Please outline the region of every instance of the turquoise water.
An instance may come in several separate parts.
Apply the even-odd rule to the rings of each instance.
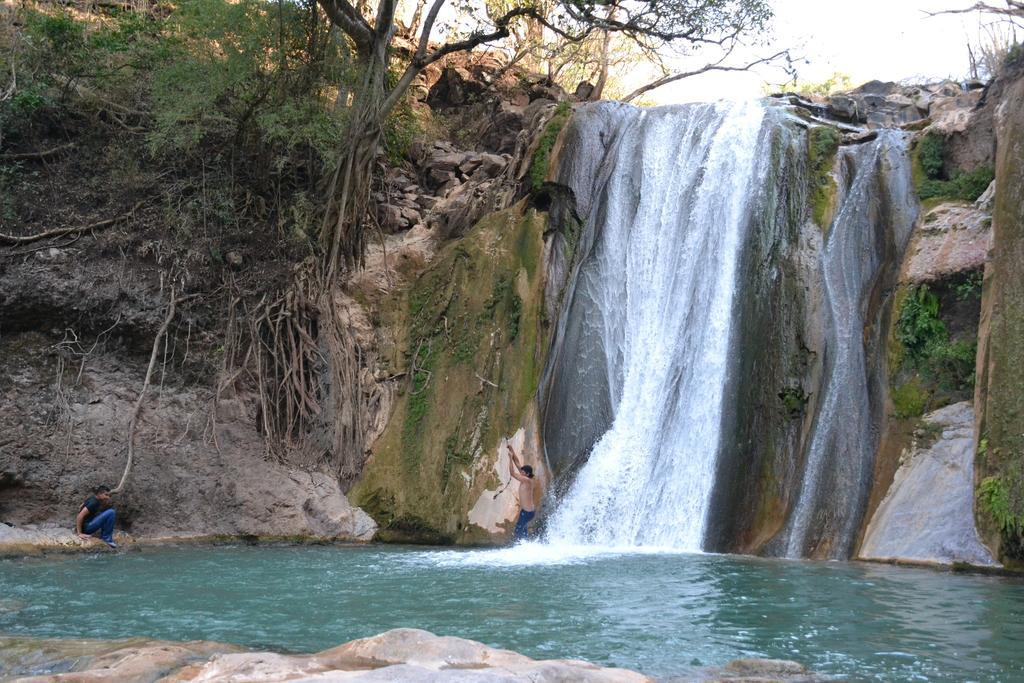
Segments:
[[[574,657],[663,676],[750,656],[795,659],[817,671],[862,680],[1024,681],[1024,584],[1021,580],[852,563],[824,563],[691,554],[567,554],[530,546],[494,551],[445,551],[372,546],[368,547],[244,547],[166,548],[114,554],[0,561],[0,634],[57,637],[207,639],[285,651],[315,651],[402,625],[468,638],[542,658]]]

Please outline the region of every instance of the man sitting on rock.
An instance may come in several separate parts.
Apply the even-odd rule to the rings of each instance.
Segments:
[[[535,515],[535,489],[534,472],[530,465],[520,466],[517,456],[511,444],[506,443],[510,456],[509,469],[512,477],[520,481],[519,494],[519,501],[521,509],[515,528],[512,539],[515,542],[526,539],[528,535],[528,525]]]
[[[112,548],[118,547],[113,539],[113,531],[116,515],[115,509],[109,506],[110,488],[102,484],[94,490],[94,494],[85,501],[76,518],[76,534],[84,540],[89,540],[99,531],[101,540]]]

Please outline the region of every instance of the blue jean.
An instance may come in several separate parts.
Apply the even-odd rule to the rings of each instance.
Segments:
[[[113,532],[116,515],[115,509],[111,508],[96,515],[84,525],[83,529],[84,533],[91,535],[99,531],[101,539],[106,542],[113,542]]]
[[[528,523],[532,520],[535,515],[534,511],[521,510],[513,535],[513,542],[526,539],[528,535]]]

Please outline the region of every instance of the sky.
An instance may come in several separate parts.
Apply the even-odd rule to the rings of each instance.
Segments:
[[[968,70],[967,42],[979,38],[979,14],[929,16],[925,13],[971,6],[975,0],[860,0],[856,2],[833,0],[770,0],[775,12],[771,43],[755,54],[770,54],[787,46],[801,58],[796,64],[800,81],[820,82],[837,72],[848,74],[855,85],[874,79],[898,81],[966,77]],[[779,82],[785,77],[777,71],[762,68],[758,74],[716,72],[680,81],[651,92],[646,99],[661,103],[762,96],[764,81]],[[708,60],[680,62],[689,69]]]

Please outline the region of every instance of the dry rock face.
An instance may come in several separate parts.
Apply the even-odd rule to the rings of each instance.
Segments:
[[[125,492],[114,496],[120,528],[147,537],[210,535],[306,536],[345,540],[370,540],[376,528],[371,519],[349,504],[336,479],[320,471],[307,471],[269,460],[251,415],[252,404],[240,398],[226,398],[212,408],[212,396],[201,388],[167,385],[155,388],[138,424],[136,460]],[[70,533],[78,509],[95,485],[117,483],[125,464],[124,437],[129,416],[143,380],[144,365],[129,354],[96,353],[83,361],[79,376],[64,377],[67,385],[54,389],[57,369],[51,341],[35,332],[9,337],[0,342],[0,394],[6,407],[0,416],[0,471],[5,472],[0,489],[0,548],[23,546],[34,538],[42,548],[77,545]]]
[[[859,555],[861,559],[911,562],[942,565],[956,562],[988,566],[996,564],[988,550],[981,544],[974,526],[973,505],[974,412],[970,402],[962,402],[939,409],[925,416],[915,444],[901,456],[901,465],[887,494],[868,525]]]
[[[242,652],[234,646],[205,642],[174,643],[157,641],[68,641],[21,639],[0,639],[0,674],[24,682],[91,681],[146,682],[150,681],[222,683],[244,681],[340,681],[518,683],[644,683],[653,679],[629,670],[599,667],[580,660],[535,660],[515,652],[493,648],[471,640],[439,636],[417,629],[397,629],[311,655],[283,655],[267,652]],[[808,673],[804,667],[792,661],[749,659],[734,661],[723,667],[706,670],[675,681],[789,681],[794,683],[827,680]]]
[[[832,118],[856,124],[865,124],[870,127],[894,127],[931,119],[933,123],[940,122],[951,130],[966,127],[970,111],[981,99],[983,84],[979,82],[969,82],[966,91],[960,84],[950,81],[914,86],[901,86],[893,82],[870,81],[847,93],[834,95],[828,99],[827,112]]]
[[[984,208],[983,199],[976,204],[943,203],[930,210],[923,218],[915,231],[905,256],[900,279],[905,283],[921,283],[941,280],[963,272],[981,269],[987,260],[992,241],[991,216]]]

